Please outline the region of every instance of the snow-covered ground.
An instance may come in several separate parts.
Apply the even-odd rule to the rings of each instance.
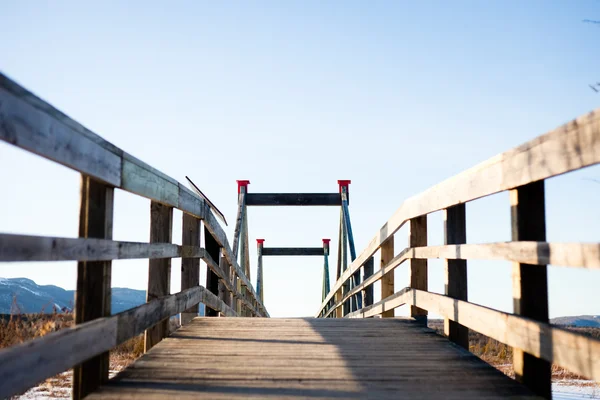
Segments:
[[[44,400],[67,399],[71,397],[71,371],[60,374],[60,378],[51,378],[44,383],[31,389],[16,399],[20,400]],[[583,380],[563,380],[552,384],[553,400],[571,400],[594,399],[600,399],[600,384],[595,384],[589,381]],[[110,376],[116,375],[117,371],[111,371]]]
[[[592,399],[600,399],[600,384],[595,384],[589,381],[571,380],[566,380],[552,384],[553,400],[569,400]]]

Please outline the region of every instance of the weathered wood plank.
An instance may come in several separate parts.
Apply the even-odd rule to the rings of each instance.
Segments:
[[[249,206],[339,206],[342,204],[341,199],[341,195],[338,193],[248,193],[246,196],[246,205]]]
[[[0,139],[18,147],[74,169],[88,176],[117,187],[121,185],[121,154],[106,148],[82,133],[88,129],[76,123],[69,123],[70,119],[63,114],[13,82],[0,72]]]
[[[468,300],[467,279],[467,265],[466,260],[454,259],[445,259],[445,294],[450,297],[466,301]],[[462,244],[466,243],[466,208],[465,203],[450,207],[444,210],[444,244]],[[468,328],[464,327],[445,317],[444,322],[444,331],[450,340],[462,347],[469,350]]]
[[[95,398],[156,398],[249,399],[275,398],[280,399],[352,399],[365,398],[388,399],[522,399],[534,397],[526,388],[502,374],[473,355],[455,346],[449,346],[446,339],[405,319],[374,319],[368,320],[208,318],[197,318],[189,325],[181,329],[92,396],[91,400]]]
[[[200,302],[209,303],[225,316],[236,316],[235,312],[203,287],[197,286],[169,296],[157,299],[113,316],[98,319],[58,331],[22,344],[0,350],[0,398],[6,398],[22,392],[49,377],[53,376],[108,350],[141,333],[158,322],[192,307]]]
[[[66,238],[8,234],[0,234],[0,262],[48,261],[104,261],[121,259],[168,258],[182,257],[182,246],[166,243],[144,243],[113,241],[106,239],[82,238]],[[197,252],[200,248],[196,245],[193,249]],[[188,252],[192,251],[191,246]]]
[[[377,303],[349,315],[350,318],[365,318],[380,314],[383,310],[387,310],[404,305],[409,305],[426,309],[433,313],[446,317],[460,324],[515,348],[519,349],[544,360],[558,364],[571,371],[593,380],[600,381],[600,340],[595,339],[542,322],[523,317],[518,315],[510,314],[442,295],[409,288],[406,288],[392,296]]]
[[[153,259],[149,260],[149,268],[147,298],[147,303],[157,298],[169,295],[170,291],[171,265],[171,258],[165,258],[163,259]],[[169,243],[172,241],[172,230],[173,208],[154,201],[152,200],[150,210],[150,242]],[[168,319],[166,319],[145,331],[145,350],[146,352],[168,335]]]
[[[196,258],[183,258],[181,261],[181,290],[192,288],[200,285],[200,259]],[[182,230],[182,245],[187,246],[196,247],[200,247],[200,232],[201,220],[189,214],[183,213]],[[190,308],[181,313],[180,321],[182,326],[188,324],[194,317],[198,316],[199,310],[198,303]]]
[[[322,247],[318,247],[310,248],[312,247],[300,248],[285,248],[281,247],[277,248],[273,247],[264,247],[262,255],[265,256],[324,256],[324,250]]]
[[[521,240],[528,240],[545,241],[546,237],[544,181],[537,181],[510,191],[512,232],[512,239],[516,241]],[[514,313],[548,324],[549,313],[548,306],[548,292],[547,267],[520,263],[513,263],[513,273],[512,271]],[[513,362],[516,379],[544,398],[551,398],[551,363],[528,354],[519,349],[513,349]]]
[[[383,243],[411,218],[441,210],[459,203],[463,203],[537,181],[600,163],[600,108],[570,122],[544,135],[538,137],[518,147],[501,154],[443,182],[405,201],[387,222],[383,226],[358,257],[334,285],[329,295],[322,303],[321,310],[325,308],[327,304],[339,287],[371,257]]]
[[[169,178],[165,178],[162,174],[157,174],[155,170],[150,170],[143,167],[140,160],[134,160],[128,156],[123,158],[122,187],[123,189],[150,199],[168,206],[175,207],[179,207],[179,184],[175,181]]]
[[[75,306],[75,324],[80,324],[100,318],[111,315],[111,261],[97,261],[95,262],[79,262],[77,268],[77,280]],[[85,238],[93,238],[112,239],[114,198],[114,189],[107,185],[87,176],[81,175],[81,186],[79,236]],[[104,382],[108,380],[109,366],[109,354],[105,352],[90,359],[75,367],[73,375],[73,399],[80,399],[97,389]]]

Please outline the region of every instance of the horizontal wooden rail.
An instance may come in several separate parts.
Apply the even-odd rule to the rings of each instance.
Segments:
[[[341,195],[338,193],[246,193],[246,205],[249,206],[341,206]]]
[[[208,254],[203,247],[191,246],[183,246],[167,243],[144,243],[115,241],[103,239],[50,237],[8,234],[0,234],[0,262],[51,261],[103,261],[123,259],[137,259],[182,258],[201,258],[212,271],[216,273],[223,282],[228,291],[238,298],[257,315],[262,314],[255,307],[234,288],[223,270]]]
[[[535,139],[484,162],[433,187],[418,195],[406,200],[382,227],[362,252],[340,276],[322,303],[318,315],[324,310],[344,283],[364,265],[370,257],[410,219],[483,197],[600,163],[600,109],[597,109]]]
[[[586,268],[591,269],[600,269],[600,243],[564,243],[524,242],[503,242],[484,244],[472,244],[450,245],[406,248],[402,251],[388,263],[345,294],[342,299],[329,308],[323,317],[327,317],[352,296],[359,293],[391,272],[405,261],[411,259],[459,259],[500,260],[537,265],[551,264],[557,266]]]
[[[502,312],[464,301],[442,295],[420,290],[406,288],[401,291],[373,305],[349,314],[348,318],[360,318],[374,316],[403,305],[409,305],[421,308],[442,316],[508,345],[522,350],[534,356],[559,365],[573,372],[600,382],[600,340],[595,339],[541,322],[516,315]]]
[[[203,200],[180,183],[110,143],[75,121],[8,78],[0,72],[0,139],[18,147],[69,167],[86,175],[120,189],[142,196],[159,203],[179,209],[202,220],[220,246],[225,249],[226,258],[257,303],[262,315],[269,316],[263,304],[259,301],[252,285],[238,265],[222,228]]]
[[[238,316],[235,312],[215,295],[200,285],[172,295],[157,299],[134,308],[112,316],[98,319],[44,336],[0,351],[0,398],[8,398],[21,392],[49,377],[53,376],[85,361],[96,355],[110,350],[121,343],[144,332],[144,330],[171,316],[182,312],[199,303],[203,303],[227,316]]]
[[[272,248],[264,247],[262,250],[262,255],[265,256],[324,256],[324,251],[323,247],[305,248]]]

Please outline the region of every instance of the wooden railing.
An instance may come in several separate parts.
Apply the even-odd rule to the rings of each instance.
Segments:
[[[0,73],[0,139],[18,147],[81,172],[81,201],[79,238],[61,238],[5,234],[0,234],[0,262],[78,260],[75,310],[76,326],[0,351],[0,398],[5,398],[25,390],[44,379],[74,367],[73,398],[83,398],[108,379],[108,351],[124,341],[145,332],[145,347],[146,351],[168,335],[168,317],[181,313],[181,323],[185,324],[198,314],[198,303],[207,305],[207,315],[269,317],[267,311],[257,296],[251,283],[237,261],[239,241],[237,237],[232,251],[224,232],[204,200],[174,180],[101,138]],[[111,260],[149,258],[149,278],[146,304],[111,316]],[[150,244],[112,241],[113,199],[115,187],[150,199]],[[182,257],[181,293],[170,294],[170,260],[174,257]],[[173,208],[183,211],[182,245],[171,244]],[[208,265],[206,287],[199,286],[199,263],[201,259]],[[205,232],[205,248],[200,247],[201,225]]]
[[[556,363],[580,375],[600,381],[600,341],[552,326],[548,322],[547,264],[585,268],[600,268],[600,243],[546,243],[544,179],[600,163],[600,108],[514,149],[493,158],[437,185],[422,193],[405,201],[339,278],[321,305],[316,317],[393,317],[395,307],[410,305],[410,316],[425,322],[428,311],[445,317],[445,331],[449,339],[468,349],[468,327],[513,347],[515,372],[518,379],[542,396],[550,397],[551,363]],[[513,283],[514,315],[467,302],[467,259],[504,260],[513,262]],[[466,222],[465,203],[502,191],[510,191],[512,227],[512,243],[466,244]],[[431,258],[445,259],[445,295],[427,292],[427,261]],[[427,214],[441,210],[444,214],[445,246],[427,246]],[[409,262],[409,287],[394,293],[394,270],[405,261]],[[381,248],[381,268],[375,272],[364,270],[362,282],[346,290],[348,280],[373,262],[373,256]],[[409,224],[408,247],[395,256],[394,235],[405,223]],[[344,313],[351,296],[364,295],[363,308]],[[381,282],[382,300],[374,304],[367,294],[377,280]]]

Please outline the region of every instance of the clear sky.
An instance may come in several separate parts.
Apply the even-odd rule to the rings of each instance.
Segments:
[[[600,0],[576,1],[431,1],[425,2],[391,1],[186,2],[108,1],[98,3],[21,1],[0,3],[0,70],[101,136],[183,183],[188,174],[233,222],[236,211],[236,179],[249,179],[251,192],[336,192],[338,179],[352,179],[350,213],[359,253],[403,200],[494,155],[535,137],[599,106],[600,97],[587,86],[600,80],[600,27],[581,20],[600,19]],[[79,177],[75,172],[0,142],[0,232],[76,237],[77,233]],[[547,181],[548,241],[600,242],[598,197],[600,193],[600,168],[594,167]],[[339,209],[333,208],[251,208],[249,215],[253,283],[256,277],[255,238],[266,238],[266,246],[319,246],[323,237],[337,238]],[[312,316],[320,305],[322,260],[315,258],[266,258],[265,263],[265,303],[272,316]],[[551,316],[600,313],[600,272],[551,266],[549,270]],[[469,300],[506,311],[513,311],[509,262],[473,261],[469,263]],[[467,204],[468,243],[510,240],[510,208],[506,192]],[[149,241],[149,200],[119,191],[116,196],[114,239]],[[75,263],[0,264],[0,277],[28,277],[41,284],[55,284],[72,290],[75,286]],[[113,286],[146,289],[147,260],[113,262]],[[430,261],[430,291],[443,292],[442,262]],[[429,216],[429,243],[443,243],[441,214]],[[179,291],[180,260],[173,260],[172,291]],[[175,212],[174,241],[181,244],[181,212]],[[407,286],[406,266],[396,271],[396,288]],[[396,234],[396,251],[406,246],[406,229]]]

